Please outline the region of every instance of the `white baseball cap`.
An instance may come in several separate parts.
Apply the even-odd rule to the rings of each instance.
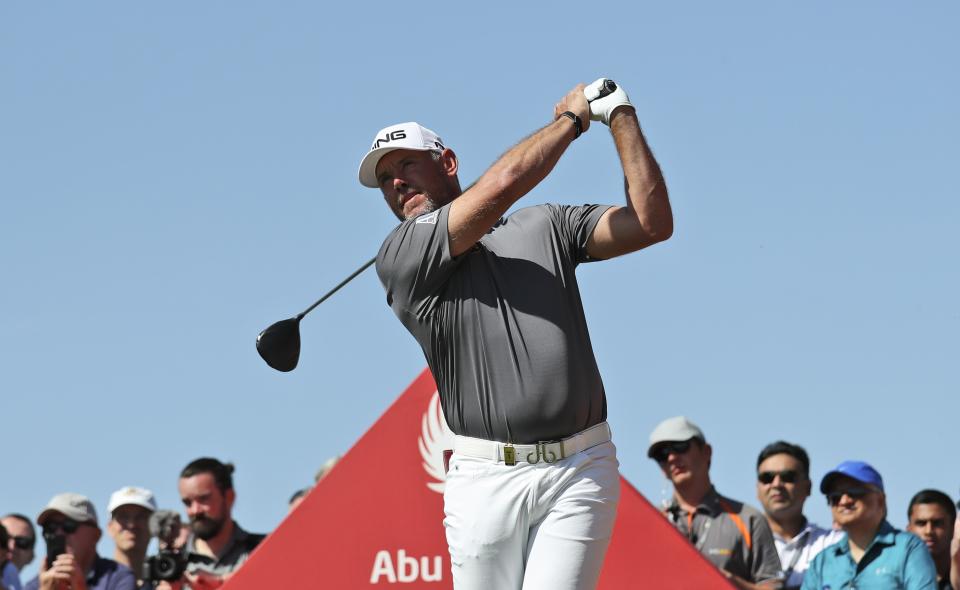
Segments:
[[[650,441],[648,449],[648,457],[652,458],[655,449],[659,444],[667,442],[680,442],[689,440],[694,438],[698,438],[705,441],[705,437],[699,427],[684,416],[679,416],[666,419],[655,427],[650,436]]]
[[[53,513],[58,512],[64,515],[64,516],[77,522],[88,522],[97,525],[97,516],[93,503],[86,497],[82,495],[74,493],[61,493],[52,498],[37,518],[37,523],[42,526],[46,523],[45,522]]]
[[[423,151],[445,149],[443,142],[435,132],[422,126],[415,122],[405,122],[381,129],[376,135],[370,149],[361,162],[358,173],[360,183],[364,186],[377,189],[379,185],[376,178],[376,168],[380,159],[389,152],[400,149]]]
[[[157,504],[152,492],[146,489],[137,487],[129,486],[116,491],[111,496],[108,505],[108,512],[112,513],[116,508],[126,505],[134,505],[142,507],[152,512],[157,511]]]

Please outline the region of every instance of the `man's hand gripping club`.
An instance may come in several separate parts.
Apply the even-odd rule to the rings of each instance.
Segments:
[[[625,91],[612,80],[605,78],[600,78],[584,88],[584,95],[589,103],[591,120],[600,121],[609,127],[615,109],[622,107],[628,107],[633,108]]]

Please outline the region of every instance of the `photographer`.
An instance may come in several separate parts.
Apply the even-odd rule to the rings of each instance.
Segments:
[[[37,519],[47,545],[47,556],[42,563],[39,575],[26,584],[25,590],[134,590],[136,586],[135,577],[130,569],[110,559],[101,558],[96,551],[96,545],[102,534],[99,527],[95,510],[89,499],[79,494],[64,493],[53,497]]]
[[[181,473],[178,486],[180,495],[190,521],[190,534],[183,549],[183,554],[186,560],[186,572],[179,581],[157,581],[156,590],[211,590],[219,587],[245,562],[264,536],[245,532],[232,518],[232,509],[236,496],[232,480],[233,464],[225,464],[214,458],[199,458],[187,465]]]

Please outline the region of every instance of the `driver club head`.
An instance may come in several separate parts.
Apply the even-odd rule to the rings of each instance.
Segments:
[[[258,336],[256,342],[256,347],[259,354],[270,367],[282,372],[289,372],[296,368],[298,363],[301,345],[299,326],[300,318],[294,317],[274,323],[262,331]]]

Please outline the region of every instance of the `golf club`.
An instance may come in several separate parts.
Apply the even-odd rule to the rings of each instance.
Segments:
[[[375,258],[368,261],[304,311],[294,317],[274,323],[262,331],[258,336],[256,342],[256,347],[259,354],[270,367],[282,372],[289,372],[296,368],[299,360],[301,344],[299,325],[301,319],[341,288],[352,280],[375,262]],[[596,91],[596,96],[587,96],[589,102],[609,95],[617,89],[616,82],[605,78],[603,83]]]
[[[256,347],[259,354],[270,367],[282,372],[289,372],[296,368],[299,359],[301,343],[299,328],[299,324],[302,318],[369,267],[376,261],[374,257],[368,261],[301,313],[291,318],[276,322],[260,332],[256,340]]]

